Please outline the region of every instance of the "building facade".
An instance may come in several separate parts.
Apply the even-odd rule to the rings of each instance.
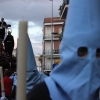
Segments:
[[[43,49],[43,56],[42,67],[44,70],[45,71],[51,71],[51,70],[55,65],[56,62],[60,60],[59,48],[60,44],[60,36],[62,32],[61,33],[63,24],[65,21],[64,19],[60,19],[60,17],[54,17],[53,19],[49,18],[45,18],[44,20],[43,27],[43,41],[42,43],[43,47],[42,45]],[[52,56],[52,66],[51,63],[51,54]],[[53,32],[52,34],[52,29],[51,29],[53,26]],[[52,47],[53,45],[52,50],[51,52],[51,47],[51,45]],[[52,35],[53,33],[53,39],[52,37],[51,33]],[[51,41],[52,38],[52,42]],[[52,45],[50,44],[52,43]]]
[[[66,21],[68,9],[70,0],[63,0],[63,2],[61,6],[60,4],[59,10],[59,14],[61,19],[65,19]],[[60,38],[60,42],[62,40],[63,34],[65,24],[64,22],[62,29],[61,37]]]
[[[36,65],[39,72],[40,70],[41,72],[41,64],[39,60],[39,56],[35,56]]]
[[[59,14],[61,19],[66,19],[68,9],[69,5],[69,1],[71,0],[63,0],[63,2],[61,6],[59,8]]]

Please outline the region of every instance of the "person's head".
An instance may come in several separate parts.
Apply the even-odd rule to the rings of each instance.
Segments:
[[[10,76],[10,72],[9,71],[5,71],[4,76],[8,76],[9,77]]]
[[[1,18],[1,21],[4,22],[4,18]]]
[[[11,35],[11,33],[12,32],[8,31],[8,35]]]

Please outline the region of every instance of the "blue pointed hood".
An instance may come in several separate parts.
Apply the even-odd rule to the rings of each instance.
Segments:
[[[27,57],[27,76],[26,80],[27,82],[26,91],[27,93],[31,90],[34,85],[43,81],[46,76],[46,75],[41,72],[38,72],[36,65],[36,64],[33,52],[32,46],[28,35],[28,44]]]
[[[99,96],[100,80],[100,57],[96,56],[99,54],[100,50],[100,0],[70,0],[69,8],[65,25],[64,33],[62,42],[61,43],[60,52],[61,58],[61,62],[51,73],[49,78],[45,79],[46,84],[49,90],[51,99],[54,100],[99,100]],[[81,47],[85,47],[85,52],[87,52],[87,53],[84,57],[78,56],[83,53],[84,55],[84,51],[80,53],[79,51]]]

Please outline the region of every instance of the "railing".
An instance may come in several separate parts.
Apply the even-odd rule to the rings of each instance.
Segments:
[[[44,37],[43,35],[43,39],[47,39],[51,40],[52,36],[50,35],[45,35]]]
[[[43,54],[47,55],[51,55],[51,51],[50,50],[46,50],[42,52],[44,53]],[[59,50],[53,50],[53,54],[59,54]]]
[[[69,0],[63,0],[63,2],[61,6],[59,7],[59,11],[60,11],[59,13],[60,17],[66,4],[69,4]]]
[[[50,35],[47,35],[43,36],[43,39],[47,40],[51,40],[52,38],[52,36]],[[59,39],[60,36],[58,35],[53,35],[53,41],[55,39]]]
[[[44,70],[51,70],[51,65],[45,65]]]

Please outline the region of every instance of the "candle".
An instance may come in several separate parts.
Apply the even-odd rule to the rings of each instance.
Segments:
[[[0,71],[1,81],[1,91],[2,97],[5,97],[4,86],[3,74],[2,67],[0,67]]]
[[[26,100],[26,75],[27,61],[27,21],[20,21],[19,24],[19,33],[18,46],[18,50],[17,65],[17,95],[16,93],[17,97],[16,95],[17,100]]]

